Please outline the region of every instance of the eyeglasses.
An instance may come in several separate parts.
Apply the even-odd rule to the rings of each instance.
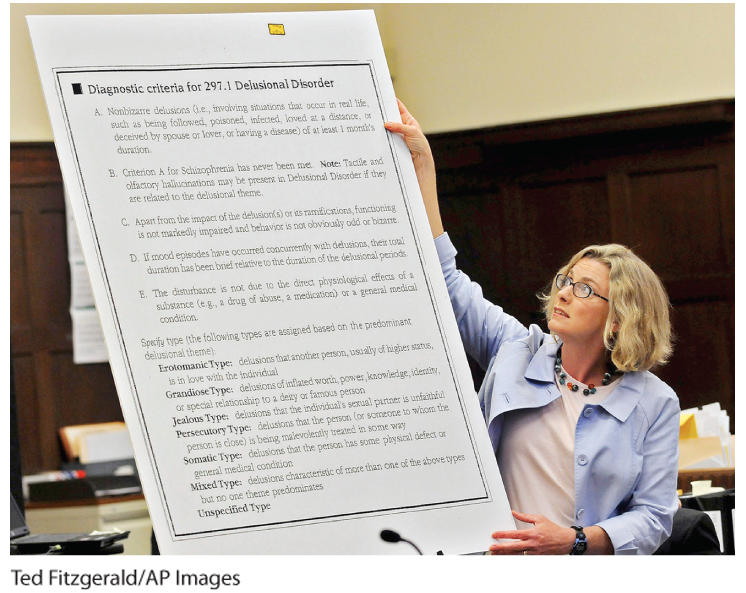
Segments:
[[[557,288],[561,290],[568,286],[572,286],[574,296],[584,299],[594,295],[608,302],[609,302],[609,299],[597,294],[588,284],[580,282],[575,283],[567,276],[563,274],[557,274],[555,281]]]

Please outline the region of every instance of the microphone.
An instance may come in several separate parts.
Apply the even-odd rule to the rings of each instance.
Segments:
[[[386,529],[381,531],[380,536],[383,541],[390,543],[397,543],[401,541],[412,545],[419,555],[423,555],[420,549],[412,542],[406,539],[401,537],[400,534],[392,530]]]

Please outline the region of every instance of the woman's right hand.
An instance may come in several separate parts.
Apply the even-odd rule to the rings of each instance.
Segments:
[[[402,123],[388,121],[384,123],[385,128],[390,131],[401,135],[410,151],[418,181],[427,213],[433,237],[436,238],[444,233],[438,206],[435,167],[431,150],[428,142],[418,122],[408,111],[402,102],[397,99]]]

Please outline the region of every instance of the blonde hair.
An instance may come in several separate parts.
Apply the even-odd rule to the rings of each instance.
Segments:
[[[669,315],[670,302],[661,281],[648,265],[625,246],[617,244],[589,246],[579,251],[558,273],[567,275],[580,259],[589,258],[599,261],[609,268],[609,296],[609,312],[604,331],[604,342],[613,364],[621,371],[645,371],[657,365],[666,364],[672,353],[672,333]],[[550,321],[559,289],[553,281],[551,292],[538,295],[542,301],[545,318]],[[618,325],[614,332],[614,324]]]

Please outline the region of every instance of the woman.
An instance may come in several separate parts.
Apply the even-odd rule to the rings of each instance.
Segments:
[[[648,371],[654,365],[664,363],[671,354],[670,304],[660,281],[645,263],[621,245],[592,246],[580,251],[560,270],[543,302],[550,335],[534,325],[527,328],[482,297],[481,289],[455,268],[455,249],[444,232],[438,207],[434,164],[430,147],[418,123],[399,101],[402,123],[386,122],[387,129],[403,136],[411,153],[442,268],[465,350],[487,371],[478,396],[518,530],[494,532],[491,554],[651,554],[668,537],[678,503],[676,496],[679,420],[679,403],[673,390]]]

